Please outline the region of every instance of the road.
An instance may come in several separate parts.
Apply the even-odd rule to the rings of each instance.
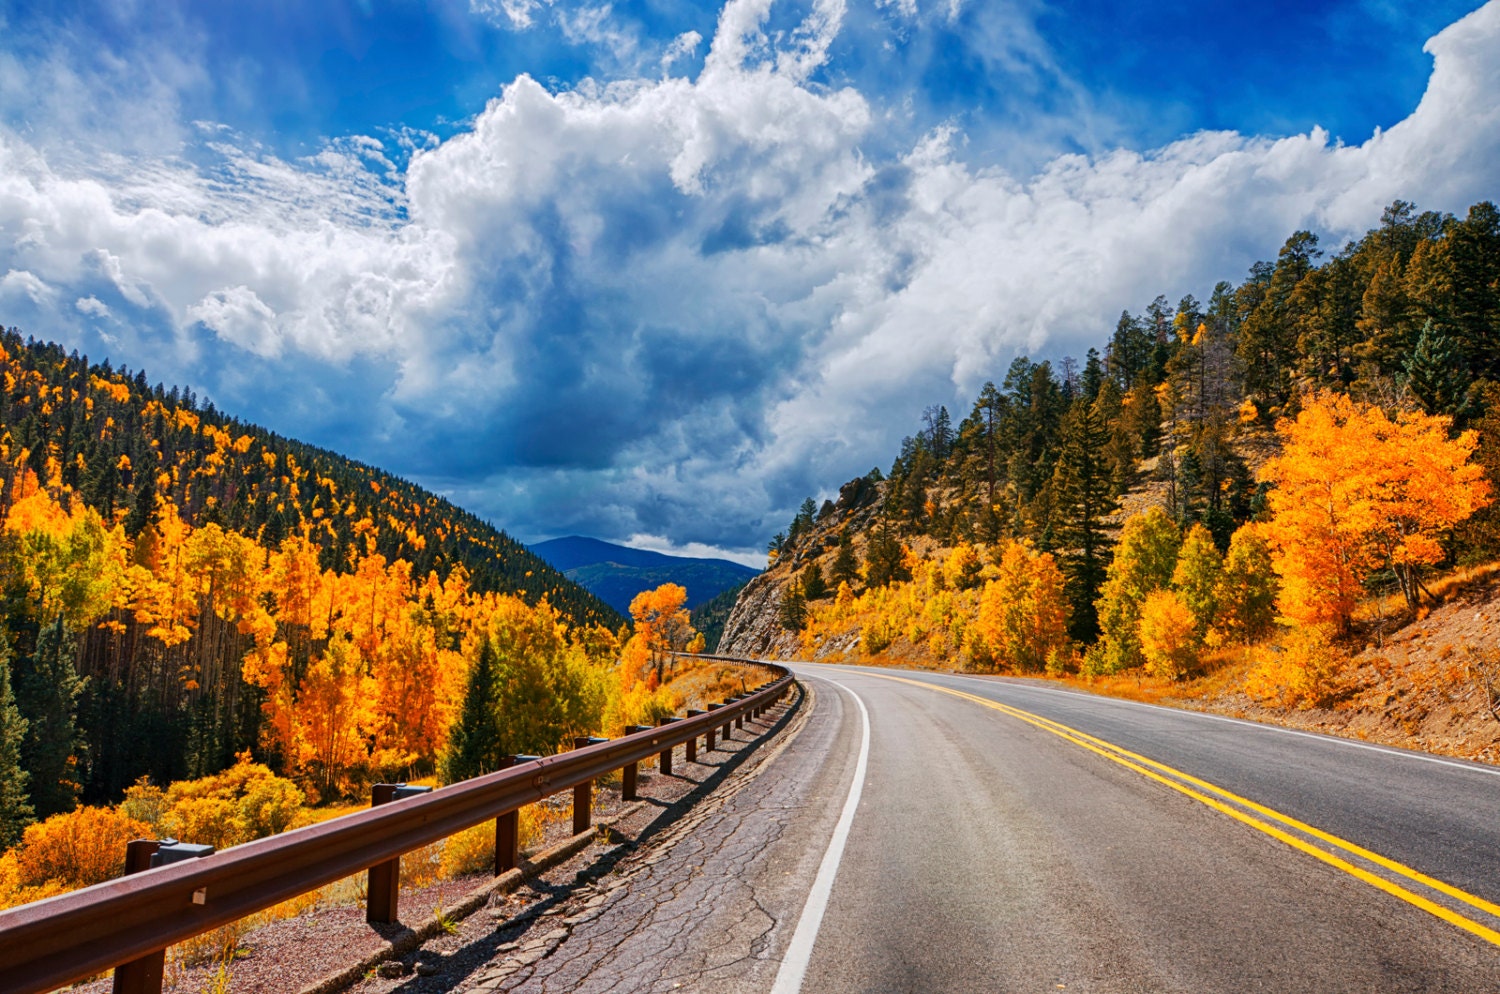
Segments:
[[[1034,682],[822,665],[794,667],[813,694],[811,704],[781,750],[646,852],[540,961],[485,990],[844,992],[1043,991],[1102,992],[1500,992],[1500,770],[1204,715],[1102,698]]]

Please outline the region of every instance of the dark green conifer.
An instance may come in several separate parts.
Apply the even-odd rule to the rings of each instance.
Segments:
[[[486,634],[482,639],[477,659],[469,674],[460,715],[450,731],[448,747],[442,761],[442,778],[445,783],[453,783],[500,769],[502,757],[500,749],[501,733],[497,711],[496,654],[490,639]]]
[[[841,529],[837,549],[830,573],[831,584],[849,583],[852,589],[859,579],[858,564],[854,551],[852,539],[847,527]]]
[[[10,655],[9,647],[0,635],[0,850],[6,849],[18,842],[26,825],[33,821],[34,812],[28,796],[29,775],[21,764],[21,749],[28,724],[16,706],[11,684]]]
[[[1093,405],[1079,402],[1072,408],[1064,422],[1062,449],[1053,477],[1055,535],[1070,602],[1070,636],[1081,642],[1088,642],[1098,635],[1097,613],[1094,606],[1108,566],[1108,542],[1104,529],[1104,519],[1116,509],[1109,465],[1105,453],[1110,437]]]
[[[807,601],[821,600],[829,595],[829,589],[820,564],[815,560],[809,562],[802,572],[801,579],[802,591]]]
[[[78,676],[73,665],[73,642],[60,619],[40,630],[34,654],[17,681],[17,705],[27,724],[21,747],[21,765],[31,775],[30,800],[36,816],[42,818],[75,809],[80,788],[77,778],[82,744],[76,726],[77,700],[86,682]]]
[[[903,546],[890,531],[889,527],[883,524],[879,530],[872,535],[866,549],[866,585],[871,588],[885,586],[893,582],[911,580],[910,571],[905,567]]]
[[[1414,349],[1404,364],[1404,381],[1411,393],[1429,414],[1458,414],[1465,405],[1468,377],[1464,358],[1454,340],[1437,329],[1429,318],[1424,324]]]
[[[783,627],[793,631],[799,631],[806,625],[806,599],[800,582],[792,582],[783,589],[779,610],[779,617]]]

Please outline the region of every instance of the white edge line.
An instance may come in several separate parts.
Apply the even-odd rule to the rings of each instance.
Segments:
[[[848,687],[826,678],[820,678],[838,687],[853,698],[862,716],[862,729],[860,750],[849,793],[774,981],[770,994],[799,994],[838,870],[843,852],[861,796],[867,767],[870,744],[870,718],[864,702]]]
[[[1253,729],[1290,735],[1311,739],[1325,744],[1365,750],[1395,757],[1420,761],[1492,776],[1500,776],[1500,769],[1470,762],[1446,759],[1415,751],[1381,746],[1339,737],[1189,709],[1182,709],[1119,698],[1088,694],[1021,683],[1004,683],[961,674],[941,673],[924,674],[973,682],[992,687],[1001,686],[1023,691],[1077,698],[1089,702],[1106,702],[1158,710],[1172,714],[1230,723]],[[900,671],[923,676],[920,671]]]

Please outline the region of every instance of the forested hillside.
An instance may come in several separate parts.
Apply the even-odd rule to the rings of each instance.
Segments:
[[[982,668],[1117,670],[1142,665],[1141,621],[1151,594],[1161,592],[1147,627],[1171,628],[1199,646],[1266,635],[1273,600],[1284,617],[1298,617],[1293,601],[1326,597],[1297,562],[1338,563],[1339,609],[1306,615],[1347,632],[1351,595],[1368,589],[1399,589],[1412,611],[1421,602],[1423,573],[1435,566],[1494,558],[1500,550],[1490,492],[1500,475],[1500,213],[1486,201],[1461,218],[1423,211],[1398,200],[1366,236],[1327,254],[1310,231],[1291,234],[1273,261],[1257,262],[1239,285],[1221,281],[1203,300],[1155,298],[1140,315],[1124,311],[1112,333],[1079,362],[1017,359],[957,418],[942,405],[929,406],[890,467],[844,485],[837,502],[807,500],[788,530],[770,541],[773,569],[745,589],[726,630],[723,651],[848,656],[889,653]],[[1323,507],[1351,500],[1345,519],[1318,524],[1338,547],[1331,554],[1293,527],[1292,494]],[[1215,630],[1233,590],[1254,587],[1260,600],[1251,630]]]
[[[217,523],[273,548],[290,535],[305,535],[318,548],[321,567],[345,572],[356,557],[372,551],[391,561],[405,559],[419,576],[436,570],[443,580],[454,566],[462,565],[473,590],[520,593],[532,601],[545,595],[570,621],[621,624],[623,617],[568,581],[520,543],[466,511],[412,483],[340,455],[281,436],[217,412],[211,403],[199,405],[191,392],[149,384],[145,373],[96,365],[51,343],[24,340],[13,328],[0,337],[5,384],[0,477],[8,487],[24,468],[46,481],[53,460],[58,481],[111,522],[123,511],[129,535],[137,535],[158,501],[169,501],[190,525]]]
[[[0,337],[3,407],[0,411],[0,573],[5,599],[0,698],[0,764],[9,783],[0,792],[0,826],[18,823],[5,806],[19,774],[27,785],[18,801],[39,817],[71,808],[77,798],[112,799],[143,774],[160,784],[226,769],[244,752],[334,791],[362,775],[433,768],[462,693],[474,638],[509,617],[563,633],[598,656],[613,650],[622,617],[483,521],[417,486],[353,461],[237,421],[179,390],[149,385],[145,375],[97,363],[11,330]]]

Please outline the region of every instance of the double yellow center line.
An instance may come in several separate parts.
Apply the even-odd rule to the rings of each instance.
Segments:
[[[1371,851],[1188,774],[1048,718],[1015,707],[947,687],[894,676],[866,674],[959,697],[1033,725],[1193,799],[1317,859],[1438,918],[1500,947],[1500,932],[1436,902],[1394,881],[1348,861],[1343,857],[1290,832],[1295,831],[1469,907],[1500,920],[1500,906]]]

